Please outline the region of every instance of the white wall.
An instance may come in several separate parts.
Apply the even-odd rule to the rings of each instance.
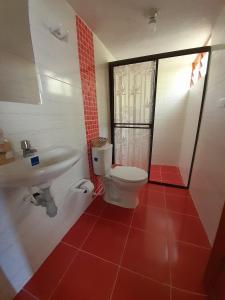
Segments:
[[[109,81],[108,62],[115,60],[115,59],[108,50],[98,38],[95,34],[94,37],[94,49],[95,59],[96,81],[96,90],[97,98],[98,112],[99,130],[100,136],[110,138],[110,111],[109,88]]]
[[[68,193],[68,187],[77,180],[89,176],[87,161],[83,106],[77,49],[75,14],[71,7],[62,0],[30,0],[30,10],[31,30],[36,62],[41,84],[40,89],[43,104],[38,105],[4,102],[0,102],[0,126],[11,141],[15,150],[21,155],[20,140],[25,139],[31,140],[33,146],[39,149],[56,145],[70,145],[82,151],[83,159],[66,173],[53,182],[52,190],[58,209],[58,215],[53,218],[47,217],[44,207],[36,207],[22,200],[26,189],[0,190],[0,299],[11,299],[15,293],[21,288],[45,259],[84,210],[89,203],[81,201]],[[59,41],[49,33],[45,25],[63,24],[69,32],[68,43]],[[101,92],[101,86],[98,82],[100,95],[108,92]],[[101,50],[103,56],[105,50]],[[106,116],[102,117],[106,121]],[[104,128],[107,132],[106,124]]]
[[[153,143],[152,164],[171,165],[179,166],[179,161],[181,144],[186,108],[186,96],[190,85],[191,73],[191,61],[189,57],[183,56],[180,58],[174,58],[164,59],[159,61],[157,87],[155,118]]]
[[[179,163],[179,167],[184,183],[187,184],[188,182],[189,175],[192,157],[193,155],[194,145],[196,137],[198,123],[199,119],[199,115],[201,106],[203,89],[204,83],[205,78],[203,76],[195,85],[191,87],[187,95],[186,102],[186,109],[181,143]]]
[[[190,189],[193,198],[198,210],[201,219],[206,230],[211,243],[213,243],[221,214],[225,199],[225,108],[218,108],[218,100],[225,97],[225,28],[224,24],[225,16],[225,7],[224,7],[218,19],[212,34],[212,45],[223,44],[223,50],[214,50],[212,53],[208,85],[206,96],[200,133],[194,166]]]

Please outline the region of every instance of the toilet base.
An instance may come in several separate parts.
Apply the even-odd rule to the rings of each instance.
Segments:
[[[147,178],[142,181],[134,182],[126,182],[116,178],[114,178],[109,175],[102,177],[102,181],[104,186],[104,195],[103,197],[106,202],[115,205],[122,207],[127,208],[133,209],[137,207],[139,203],[139,192],[142,186],[147,183]]]
[[[104,201],[111,204],[119,206],[124,208],[128,208],[133,209],[137,207],[139,203],[139,201],[138,197],[134,197],[134,199],[130,199],[128,200],[120,198],[113,198],[109,196],[107,192],[106,192],[103,197]]]

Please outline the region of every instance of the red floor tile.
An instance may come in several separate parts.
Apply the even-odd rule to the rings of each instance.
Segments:
[[[153,171],[150,173],[150,180],[155,181],[157,181],[161,182],[162,181],[161,172],[157,172]]]
[[[42,300],[49,298],[68,266],[77,253],[77,251],[71,247],[64,244],[60,243],[45,261],[34,275],[30,281],[26,284],[24,288],[28,291]]]
[[[195,244],[196,245],[204,246],[206,247],[210,247],[210,245],[206,234],[201,223],[200,219],[197,217],[184,215],[176,213],[170,212],[168,212],[168,227],[169,237],[173,240],[177,240]]]
[[[139,228],[146,231],[157,234],[167,235],[168,231],[167,226],[167,221],[166,210],[148,206],[140,206],[136,208],[131,226],[137,228]]]
[[[168,247],[166,239],[157,235],[150,234],[140,230],[131,229],[128,239],[123,258],[122,262],[122,266],[141,274],[148,276],[154,279],[164,283],[170,283],[169,270],[168,251]]]
[[[148,183],[142,188],[146,189],[158,191],[164,192],[165,187],[163,185]]]
[[[109,204],[107,203],[106,207],[105,207],[101,216],[103,218],[104,218],[121,223],[129,226],[131,222],[133,214],[133,209],[123,208],[115,205]]]
[[[179,185],[183,186],[184,184],[182,178],[180,174],[172,173],[162,173],[162,182],[178,185]]]
[[[149,189],[142,189],[140,193],[139,198],[140,205],[157,207],[162,208],[166,207],[165,206],[165,196],[163,192]]]
[[[151,167],[150,171],[153,172],[161,172],[161,166],[159,165],[151,165]]]
[[[166,194],[165,199],[166,197],[166,208],[169,210],[177,212],[184,214],[192,215],[194,216],[198,216],[198,214],[195,207],[193,202],[190,196],[184,196],[176,195]]]
[[[39,269],[21,292],[16,296],[15,300],[34,300],[31,294],[41,300],[48,299],[54,293],[51,299],[80,300],[105,300],[110,298],[117,274],[117,265],[120,261],[122,253],[124,252],[122,263],[113,295],[112,300],[145,300],[149,299],[166,300],[202,300],[208,298],[195,293],[204,293],[202,281],[208,258],[210,254],[210,246],[205,232],[199,218],[191,215],[197,214],[188,191],[179,189],[150,184],[146,184],[140,191],[140,205],[134,210],[126,209],[104,203],[101,197],[97,198],[86,211],[93,215],[84,214],[62,240],[76,247],[82,247],[91,254],[80,252],[65,244],[60,243]],[[151,280],[150,278],[166,284],[170,284],[170,270],[173,288],[171,299],[168,287]],[[133,219],[125,250],[124,247],[132,217]],[[104,217],[98,219],[100,213]]]
[[[179,174],[180,176],[180,172],[178,167],[176,166],[161,166],[161,172],[164,173],[170,173]]]
[[[172,289],[172,299],[170,300],[207,300],[208,298],[207,296],[199,295],[184,291],[175,289]]]
[[[165,193],[168,194],[177,195],[190,196],[188,189],[181,189],[181,188],[167,187],[166,185],[165,189]]]
[[[80,218],[69,231],[64,237],[63,240],[65,242],[79,248],[80,247],[90,231],[97,220],[97,217],[89,215],[83,214]]]
[[[205,271],[210,253],[210,250],[203,248],[185,244],[186,243],[177,242],[170,246],[169,254],[171,262],[171,269],[172,285],[175,287],[200,293],[204,293],[205,291],[203,285],[203,280]]]
[[[27,292],[23,290],[21,290],[14,298],[14,300],[36,300],[38,299]]]
[[[97,196],[93,201],[90,206],[86,209],[86,213],[92,214],[98,216],[101,214],[106,205],[106,203],[103,199],[103,196]]]
[[[93,230],[84,245],[83,249],[100,257],[108,260],[114,263],[119,264],[123,250],[124,250],[125,242],[129,229],[128,227],[123,225],[102,219],[99,219]]]
[[[105,262],[97,258],[92,256],[85,253],[80,252],[73,262],[59,286],[57,288],[51,300],[76,300],[104,300],[109,299],[112,291],[113,285],[115,281],[117,270],[117,266],[110,263]]]
[[[135,274],[127,270],[121,269],[118,276],[116,286],[113,295],[112,300],[145,300],[149,299],[156,300],[170,300],[170,288],[166,286],[162,285],[151,280]]]

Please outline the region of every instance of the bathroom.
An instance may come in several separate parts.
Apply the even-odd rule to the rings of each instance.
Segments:
[[[225,193],[225,71],[225,6],[222,0],[190,2],[174,0],[170,3],[142,1],[136,2],[132,1],[28,0],[15,1],[10,0],[1,4],[0,111],[0,149],[7,147],[10,157],[0,152],[0,300],[32,300],[36,299],[141,300],[153,299],[166,300],[224,299],[225,274],[224,267],[225,247],[224,243],[225,217],[224,207]],[[120,136],[114,132],[130,130],[131,125],[115,124],[116,112],[113,105],[117,100],[114,90],[112,74],[117,67],[130,66],[141,63],[153,65],[151,98],[152,102],[151,117],[142,126],[143,120],[133,120],[135,129],[148,134],[145,145],[136,140],[135,153],[144,149],[142,164],[136,165],[129,157],[125,143],[117,147]],[[113,144],[108,155],[114,158],[108,166],[116,165],[111,172],[122,166],[143,168],[149,178],[144,180],[134,204],[130,207],[134,183],[130,183],[130,196],[124,198],[128,203],[127,207],[106,202],[104,198],[108,191],[106,179],[96,174],[92,152],[92,140],[99,142],[98,137],[103,137]],[[173,99],[171,108],[160,113],[160,94],[163,102],[167,96],[168,83],[172,91],[185,93],[185,100],[202,84],[196,121],[185,118],[179,101]],[[175,166],[189,146],[188,172],[183,179],[183,183],[163,181],[163,166]],[[48,164],[62,158],[60,174],[53,170],[50,185],[46,185],[49,174],[35,172],[42,164],[42,154]],[[166,78],[162,66],[167,59],[175,62],[188,70],[174,78],[168,70]],[[176,131],[179,126],[184,131],[195,126],[192,142]],[[169,115],[171,123],[163,124],[167,111],[172,113],[175,106],[179,116]],[[193,71],[204,62],[205,68],[201,78]],[[30,175],[21,165],[26,161],[33,163]],[[197,61],[202,53],[208,53],[207,61]],[[126,142],[126,133],[121,140]],[[32,175],[37,176],[35,184]]]

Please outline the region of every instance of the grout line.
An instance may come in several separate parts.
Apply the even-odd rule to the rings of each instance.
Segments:
[[[167,240],[168,240],[170,239],[166,236],[167,235],[162,233],[160,234],[161,233],[156,233],[152,231],[150,231],[140,228],[132,226],[131,227],[131,228],[139,231],[145,232],[147,234],[152,235],[156,235]],[[196,244],[189,242],[176,239],[175,238],[174,242],[184,243],[185,244],[199,248],[206,249],[206,250],[210,250],[213,248],[205,246]]]
[[[68,265],[64,272],[63,272],[62,276],[57,283],[55,287],[52,291],[49,297],[47,298],[50,300],[59,286],[65,276],[67,272],[70,268],[78,254],[78,251],[77,251],[71,261]]]
[[[81,249],[78,250],[78,251],[89,255],[99,259],[100,260],[105,261],[103,262],[109,263],[118,267],[119,267],[119,265],[115,263],[104,258],[98,256],[88,251]]]
[[[185,216],[191,217],[196,219],[200,219],[198,215],[193,215],[185,213],[180,212],[167,208],[166,207],[166,211],[176,214],[180,215]]]
[[[133,229],[138,230],[144,232],[148,234],[154,235],[158,234],[152,231],[149,231],[142,228],[137,227],[132,225],[133,217],[133,215],[130,224],[130,225],[125,224],[121,222],[106,218],[102,217],[100,215],[98,216],[87,213],[84,213],[84,214],[93,216],[97,218],[96,220],[96,224],[98,220],[101,219],[114,223],[119,224],[125,227],[130,227]],[[193,246],[200,248],[211,250],[211,249],[210,245],[209,247],[192,243],[190,242],[184,241],[177,239],[175,239],[175,242],[180,242],[188,245]],[[168,238],[165,234],[164,234],[163,233],[159,235],[163,238],[169,239]],[[156,207],[156,209],[163,210],[165,209]],[[180,214],[176,212],[175,212],[173,213]],[[104,212],[102,210],[101,214]],[[196,218],[197,217],[191,216],[192,217]],[[80,249],[79,247],[78,249]]]
[[[34,298],[36,300],[40,300],[40,298],[39,298],[31,293],[31,292],[24,288],[22,288],[21,291],[23,290],[24,292],[31,296],[33,297],[31,298]]]
[[[78,248],[71,246],[75,249],[78,250],[74,257],[69,264],[63,274],[61,278],[56,285],[55,290],[54,288],[51,294],[48,299],[51,299],[55,292],[58,287],[62,281],[70,267],[74,261],[77,256],[79,252],[79,250],[84,244],[93,230],[97,222],[100,217],[97,217],[95,221],[87,234],[85,239],[83,241],[80,246],[80,248]],[[68,243],[62,242],[66,244]],[[69,244],[68,245],[69,247]]]
[[[95,255],[95,254],[83,249],[79,248],[78,248],[75,246],[74,245],[63,242],[61,243],[63,243],[69,247],[70,247],[80,252],[82,252],[88,254],[97,258],[103,261],[114,265],[119,266],[119,265],[113,262],[99,256]]]
[[[154,206],[150,204],[146,204],[140,203],[140,207],[146,207],[162,210],[166,212],[169,212],[180,215],[185,216],[196,218],[200,220],[199,216],[197,215],[193,215],[180,212],[173,210],[170,209],[166,207],[166,198],[164,194],[165,199],[164,197],[165,202],[164,200],[164,206],[162,207],[158,206]]]
[[[209,295],[202,293],[200,293],[188,290],[175,287],[176,286],[171,286],[173,290],[174,289],[175,289],[179,291],[184,292],[195,295],[202,296],[206,296],[206,297]]]
[[[90,235],[93,231],[95,226],[100,219],[102,214],[104,210],[103,208],[102,212],[100,212],[98,216],[94,216],[97,218],[96,219],[93,225],[90,230],[86,236],[86,237],[81,244],[79,249],[83,249],[82,248],[86,242]],[[85,212],[84,213],[85,215]]]
[[[119,273],[121,266],[121,265],[125,251],[128,240],[129,235],[131,230],[131,225],[133,221],[135,210],[135,208],[132,213],[131,221],[130,224],[127,235],[125,241],[123,249],[121,255],[118,268],[117,271],[116,277],[112,288],[111,294],[109,300],[111,300],[114,292],[115,290],[116,284],[118,279]]]
[[[130,226],[130,225],[124,223],[114,220],[103,217],[101,217],[101,219],[107,221],[121,225],[127,228],[131,227]]]
[[[157,280],[153,278],[140,273],[123,266],[120,265],[101,257],[94,254],[88,251],[81,249],[79,249],[72,245],[68,244],[67,245],[81,252],[85,253],[98,259],[107,263],[109,263],[116,266],[120,269],[123,269],[128,271],[136,275],[147,279],[165,286],[169,287],[171,285]]]
[[[168,249],[168,253],[169,267],[169,275],[170,287],[169,285],[170,293],[170,300],[172,300],[172,267],[170,255],[169,238],[170,237],[166,236],[166,241]],[[165,213],[167,210],[167,197],[166,188],[165,185],[163,191],[165,203]],[[167,229],[167,235],[169,235],[168,228]],[[167,221],[168,223],[168,220]]]
[[[167,239],[166,233],[159,233],[152,231],[146,230],[135,226],[131,226],[131,229],[137,230],[145,233],[149,235],[158,236],[162,238]]]
[[[193,243],[180,240],[175,240],[175,242],[181,243],[191,246],[204,249],[207,250],[212,250],[212,247],[208,246],[210,247],[195,244]]]
[[[114,220],[110,219],[100,216],[99,220],[100,219],[114,223],[122,225],[125,227],[129,228],[130,225],[124,223]],[[85,213],[85,214],[97,217],[98,218],[98,216],[87,213]]]
[[[79,248],[80,249],[83,247],[90,235],[92,233],[95,226],[100,218],[99,216],[98,216],[92,226],[84,239]]]
[[[155,283],[168,287],[170,287],[170,284],[162,282],[158,280],[153,278],[140,273],[135,271],[123,266],[120,266],[120,268],[130,272],[131,273],[135,274],[136,275],[149,280]]]
[[[79,249],[79,248],[69,243],[62,241],[60,243],[67,245],[67,246],[72,248],[78,251]]]
[[[113,295],[116,287],[116,285],[118,278],[121,266],[120,268],[120,264],[117,269],[115,280],[112,286],[111,294],[110,295],[109,300],[112,300]]]
[[[168,209],[170,208],[166,208],[165,207],[166,211],[176,214],[178,214],[184,216],[186,216],[198,219],[200,220],[199,216],[198,215],[194,215],[182,213],[174,210]]]

